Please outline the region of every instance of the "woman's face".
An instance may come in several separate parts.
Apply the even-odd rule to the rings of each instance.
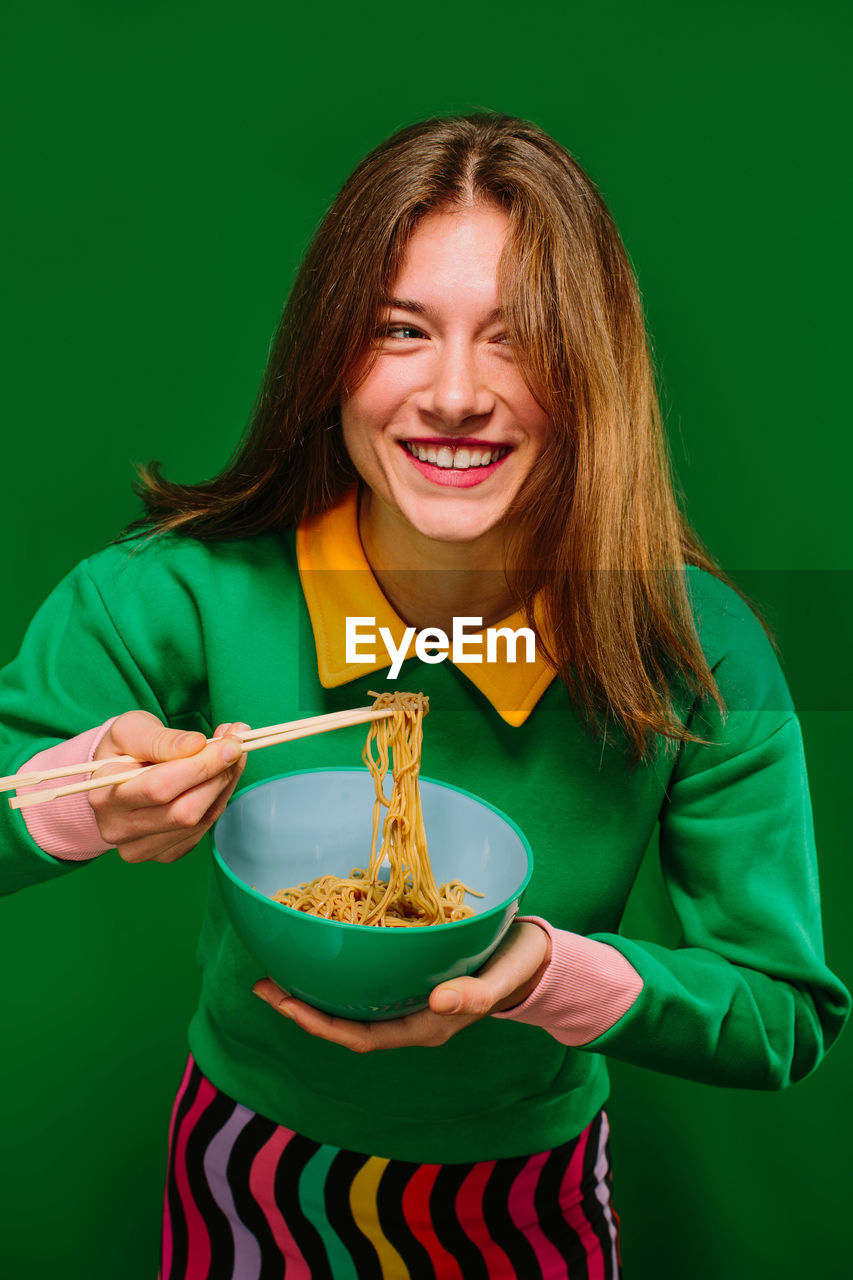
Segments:
[[[551,433],[551,422],[525,383],[506,337],[498,290],[498,264],[509,227],[507,216],[491,205],[434,212],[423,219],[411,237],[401,271],[395,280],[385,320],[377,337],[378,355],[368,376],[342,404],[343,435],[350,458],[370,492],[369,511],[377,499],[403,534],[407,527],[432,541],[470,543],[497,529]]]

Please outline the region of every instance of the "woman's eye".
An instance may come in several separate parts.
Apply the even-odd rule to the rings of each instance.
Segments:
[[[400,323],[386,326],[381,332],[381,337],[386,337],[404,339],[416,339],[424,336],[422,332],[414,326]]]
[[[507,334],[502,333],[489,340],[496,345],[510,347],[511,345],[511,339]]]

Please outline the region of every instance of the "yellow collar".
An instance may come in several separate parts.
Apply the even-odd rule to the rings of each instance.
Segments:
[[[357,493],[354,488],[333,508],[302,523],[297,532],[296,543],[299,574],[312,625],[317,656],[319,679],[324,688],[334,688],[390,666],[390,660],[377,639],[375,661],[346,662],[345,623],[346,617],[374,617],[376,630],[386,626],[398,647],[405,636],[406,627],[384,595],[364,555],[358,531]],[[451,651],[449,658],[482,693],[506,722],[517,727],[526,720],[556,674],[537,653],[533,662],[509,663],[504,655],[498,661],[479,664],[456,662]],[[526,624],[522,613],[518,611],[497,625],[516,629]],[[405,657],[414,656],[413,640]]]

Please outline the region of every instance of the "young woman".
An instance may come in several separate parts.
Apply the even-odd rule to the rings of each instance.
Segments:
[[[257,973],[212,891],[199,951],[205,976],[171,1128],[161,1278],[298,1276],[615,1277],[620,1273],[604,1111],[607,1055],[702,1082],[774,1089],[811,1072],[844,1023],[850,998],[823,963],[809,806],[798,722],[769,640],[682,520],[672,494],[640,303],[624,248],[596,189],[574,160],[533,125],[499,115],[428,121],[399,132],[358,166],[319,228],[284,312],[249,433],[229,467],[210,483],[184,487],[144,472],[145,526],[77,568],[42,607],[2,684],[3,771],[120,753],[158,764],[134,781],[5,816],[2,849],[7,888],[63,874],[112,846],[127,862],[176,860],[198,844],[238,785],[279,771],[269,752],[242,757],[234,709],[250,724],[363,704],[390,661],[346,652],[346,618],[372,617],[399,641],[406,626],[451,630],[454,617],[535,629],[533,660],[501,650],[493,662],[404,660],[395,685],[430,695],[426,771],[496,802],[526,830],[536,862],[523,917],[479,975],[441,984],[422,1013],[375,1025],[332,1018],[294,999]],[[618,935],[624,905],[656,822],[669,889],[684,931],[676,951]],[[352,764],[358,731],[305,740],[297,766]]]

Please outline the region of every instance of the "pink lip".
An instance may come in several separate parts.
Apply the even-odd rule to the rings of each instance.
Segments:
[[[410,453],[401,442],[401,447],[408,460],[417,468],[419,472],[434,484],[447,487],[470,488],[482,483],[492,475],[510,455],[511,449],[500,458],[485,466],[472,467],[464,470],[456,470],[452,468],[441,468],[434,464],[423,462]],[[418,439],[416,443],[445,444],[448,441],[424,440]],[[453,441],[461,447],[466,444],[462,441]],[[466,447],[471,447],[470,441]],[[478,447],[482,447],[481,441]]]

